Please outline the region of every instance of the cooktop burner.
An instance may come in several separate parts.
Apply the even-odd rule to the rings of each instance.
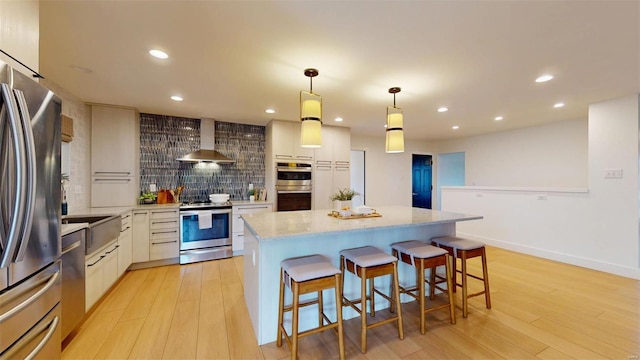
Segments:
[[[232,208],[232,202],[228,201],[221,203],[213,203],[210,201],[193,201],[195,202],[183,203],[179,206],[181,210],[191,210],[195,209],[202,210],[212,209],[227,208]]]

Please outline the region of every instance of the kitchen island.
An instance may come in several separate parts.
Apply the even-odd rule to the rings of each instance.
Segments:
[[[386,206],[376,208],[381,217],[349,219],[340,219],[328,216],[329,210],[320,210],[264,213],[242,215],[245,225],[244,248],[244,294],[255,333],[260,345],[276,340],[280,261],[287,258],[312,254],[321,254],[327,256],[339,268],[339,252],[344,249],[369,245],[378,247],[391,254],[390,243],[407,240],[427,240],[436,236],[455,235],[456,222],[462,221],[482,219],[482,216],[452,213],[404,206]],[[300,331],[317,326],[317,307],[308,307],[300,310]],[[359,294],[359,280],[349,273],[345,278],[345,294],[351,298]],[[411,266],[399,265],[399,276],[401,284],[415,281],[415,271]],[[335,305],[331,300],[333,296],[325,296],[325,313],[331,318],[335,311]],[[376,300],[376,309],[388,308],[388,302],[377,295]],[[389,279],[376,280],[376,288],[389,289]],[[344,320],[358,315],[351,308],[344,308],[343,313]],[[287,290],[285,303],[290,301],[290,294]],[[406,297],[403,302],[412,298]]]

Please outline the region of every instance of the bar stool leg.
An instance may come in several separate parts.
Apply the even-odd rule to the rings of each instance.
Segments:
[[[468,313],[468,291],[467,284],[468,286],[467,275],[467,256],[466,251],[460,251],[461,255],[461,259],[462,265],[461,263],[462,273],[462,289],[463,295],[462,293],[463,307],[463,317],[467,319]]]
[[[375,317],[375,303],[374,298],[375,300],[374,285],[374,278],[370,278],[372,279],[369,279],[369,297],[368,295],[369,301],[370,313],[372,317]]]
[[[454,272],[455,274],[455,269],[452,270],[451,257],[449,254],[445,254],[446,258],[445,273],[447,284],[447,290],[449,298],[450,318],[451,324],[456,324],[455,311],[454,294],[452,288],[455,288],[455,283],[453,283],[452,276]],[[435,268],[431,270],[435,273]],[[433,289],[436,285],[431,285]]]
[[[283,275],[283,271],[280,271],[280,282],[279,305],[278,322],[277,341],[277,345],[278,347],[282,346],[282,341],[283,333],[282,328],[283,324],[284,292],[284,287],[285,287]]]
[[[482,249],[481,261],[482,259],[483,279],[484,281],[485,299],[487,309],[491,309],[491,304],[489,282],[488,271],[486,257],[486,249],[484,246]]]
[[[401,304],[399,286],[398,269],[397,262],[393,262],[394,269],[393,274],[393,278],[392,282],[394,283],[395,303],[397,304],[398,328],[398,332],[400,340],[404,339],[403,325]]]
[[[324,314],[323,306],[323,292],[321,289],[318,293],[317,297],[318,299],[318,311],[319,321],[318,326],[321,327],[323,326],[323,312]]]
[[[336,305],[338,328],[339,354],[341,360],[345,360],[344,327],[343,329],[342,311],[342,293],[341,289],[342,281],[342,274],[335,274],[336,283],[335,294],[336,301]]]
[[[426,320],[425,307],[425,285],[424,270],[425,272],[424,263],[424,259],[419,259],[419,276],[417,280],[418,281],[419,295],[420,319],[420,330],[421,334],[426,334],[426,328],[425,324]]]
[[[366,304],[366,298],[367,300],[366,291],[366,268],[361,268],[362,273],[361,274],[361,334],[361,352],[364,353],[366,352],[367,344],[367,335],[366,337],[367,330],[366,315],[367,317]]]
[[[293,306],[292,313],[293,311],[292,322],[292,333],[291,360],[297,360],[298,338],[298,326],[299,304],[299,285],[296,281],[292,281],[293,291]]]

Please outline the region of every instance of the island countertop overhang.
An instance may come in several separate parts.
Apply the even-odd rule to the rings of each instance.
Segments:
[[[315,236],[319,234],[343,233],[353,231],[364,231],[395,227],[410,227],[424,225],[432,225],[482,219],[483,216],[456,213],[402,206],[385,206],[376,208],[377,213],[383,215],[379,217],[351,219],[339,219],[328,215],[330,209],[302,211],[261,213],[242,215],[246,228],[253,233],[259,242],[295,237]]]

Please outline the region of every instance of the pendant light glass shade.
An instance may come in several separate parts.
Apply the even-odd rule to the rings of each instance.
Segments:
[[[318,71],[314,69],[305,69],[305,75],[311,78],[311,87],[309,92],[305,91],[300,91],[300,118],[302,122],[301,127],[301,147],[308,148],[320,148],[322,145],[321,129],[322,121],[322,98],[317,94],[313,93],[312,88],[312,78],[318,75]]]
[[[392,88],[388,91],[394,94],[394,107],[387,107],[386,141],[385,150],[388,153],[400,153],[404,152],[403,116],[401,109],[395,106],[395,93],[400,92],[400,88]]]

